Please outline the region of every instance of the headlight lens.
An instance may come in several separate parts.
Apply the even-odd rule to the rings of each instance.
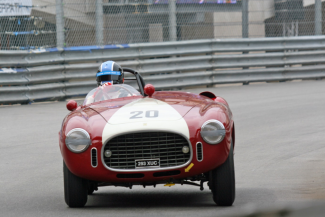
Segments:
[[[201,136],[205,142],[209,143],[210,144],[217,144],[221,142],[224,139],[225,135],[225,130],[224,126],[220,121],[216,120],[209,120],[204,123],[201,128]]]
[[[88,148],[91,143],[90,137],[88,133],[83,129],[79,128],[75,128],[68,133],[65,140],[66,145],[69,150],[75,153],[80,153],[84,151]]]

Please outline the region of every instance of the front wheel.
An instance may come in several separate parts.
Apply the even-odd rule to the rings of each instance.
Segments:
[[[228,157],[226,161],[219,167],[211,171],[210,175],[211,175],[210,183],[211,183],[210,187],[213,194],[213,199],[216,204],[222,206],[231,206],[233,203],[235,199],[235,174],[234,169],[233,148],[233,144],[231,141],[231,145]]]
[[[63,163],[64,183],[64,192],[65,200],[66,204],[70,207],[82,207],[86,204],[87,200],[88,189],[87,180],[81,178],[71,173],[65,164],[66,163]]]

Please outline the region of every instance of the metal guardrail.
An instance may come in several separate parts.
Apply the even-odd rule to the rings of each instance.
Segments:
[[[0,51],[0,104],[6,103],[27,103],[40,100],[57,99],[79,95],[84,95],[91,89],[96,87],[95,74],[100,63],[110,59],[116,61],[123,66],[137,69],[148,83],[152,83],[157,89],[167,89],[229,83],[244,83],[262,81],[274,81],[300,79],[316,79],[325,77],[325,36],[314,36],[312,37],[277,38],[213,40],[203,40],[157,43],[121,45],[74,47],[58,49],[23,51]]]

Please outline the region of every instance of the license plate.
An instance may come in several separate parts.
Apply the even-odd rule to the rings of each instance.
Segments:
[[[150,159],[146,160],[135,160],[135,167],[137,168],[141,168],[156,167],[160,167],[160,159]]]

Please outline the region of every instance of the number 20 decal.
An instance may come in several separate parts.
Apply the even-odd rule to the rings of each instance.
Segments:
[[[154,118],[158,117],[159,113],[159,111],[157,110],[149,110],[145,112],[145,115],[146,118]],[[133,119],[144,118],[142,114],[144,113],[143,111],[132,111],[134,112],[130,112],[130,114],[135,114],[131,116],[130,119]]]

